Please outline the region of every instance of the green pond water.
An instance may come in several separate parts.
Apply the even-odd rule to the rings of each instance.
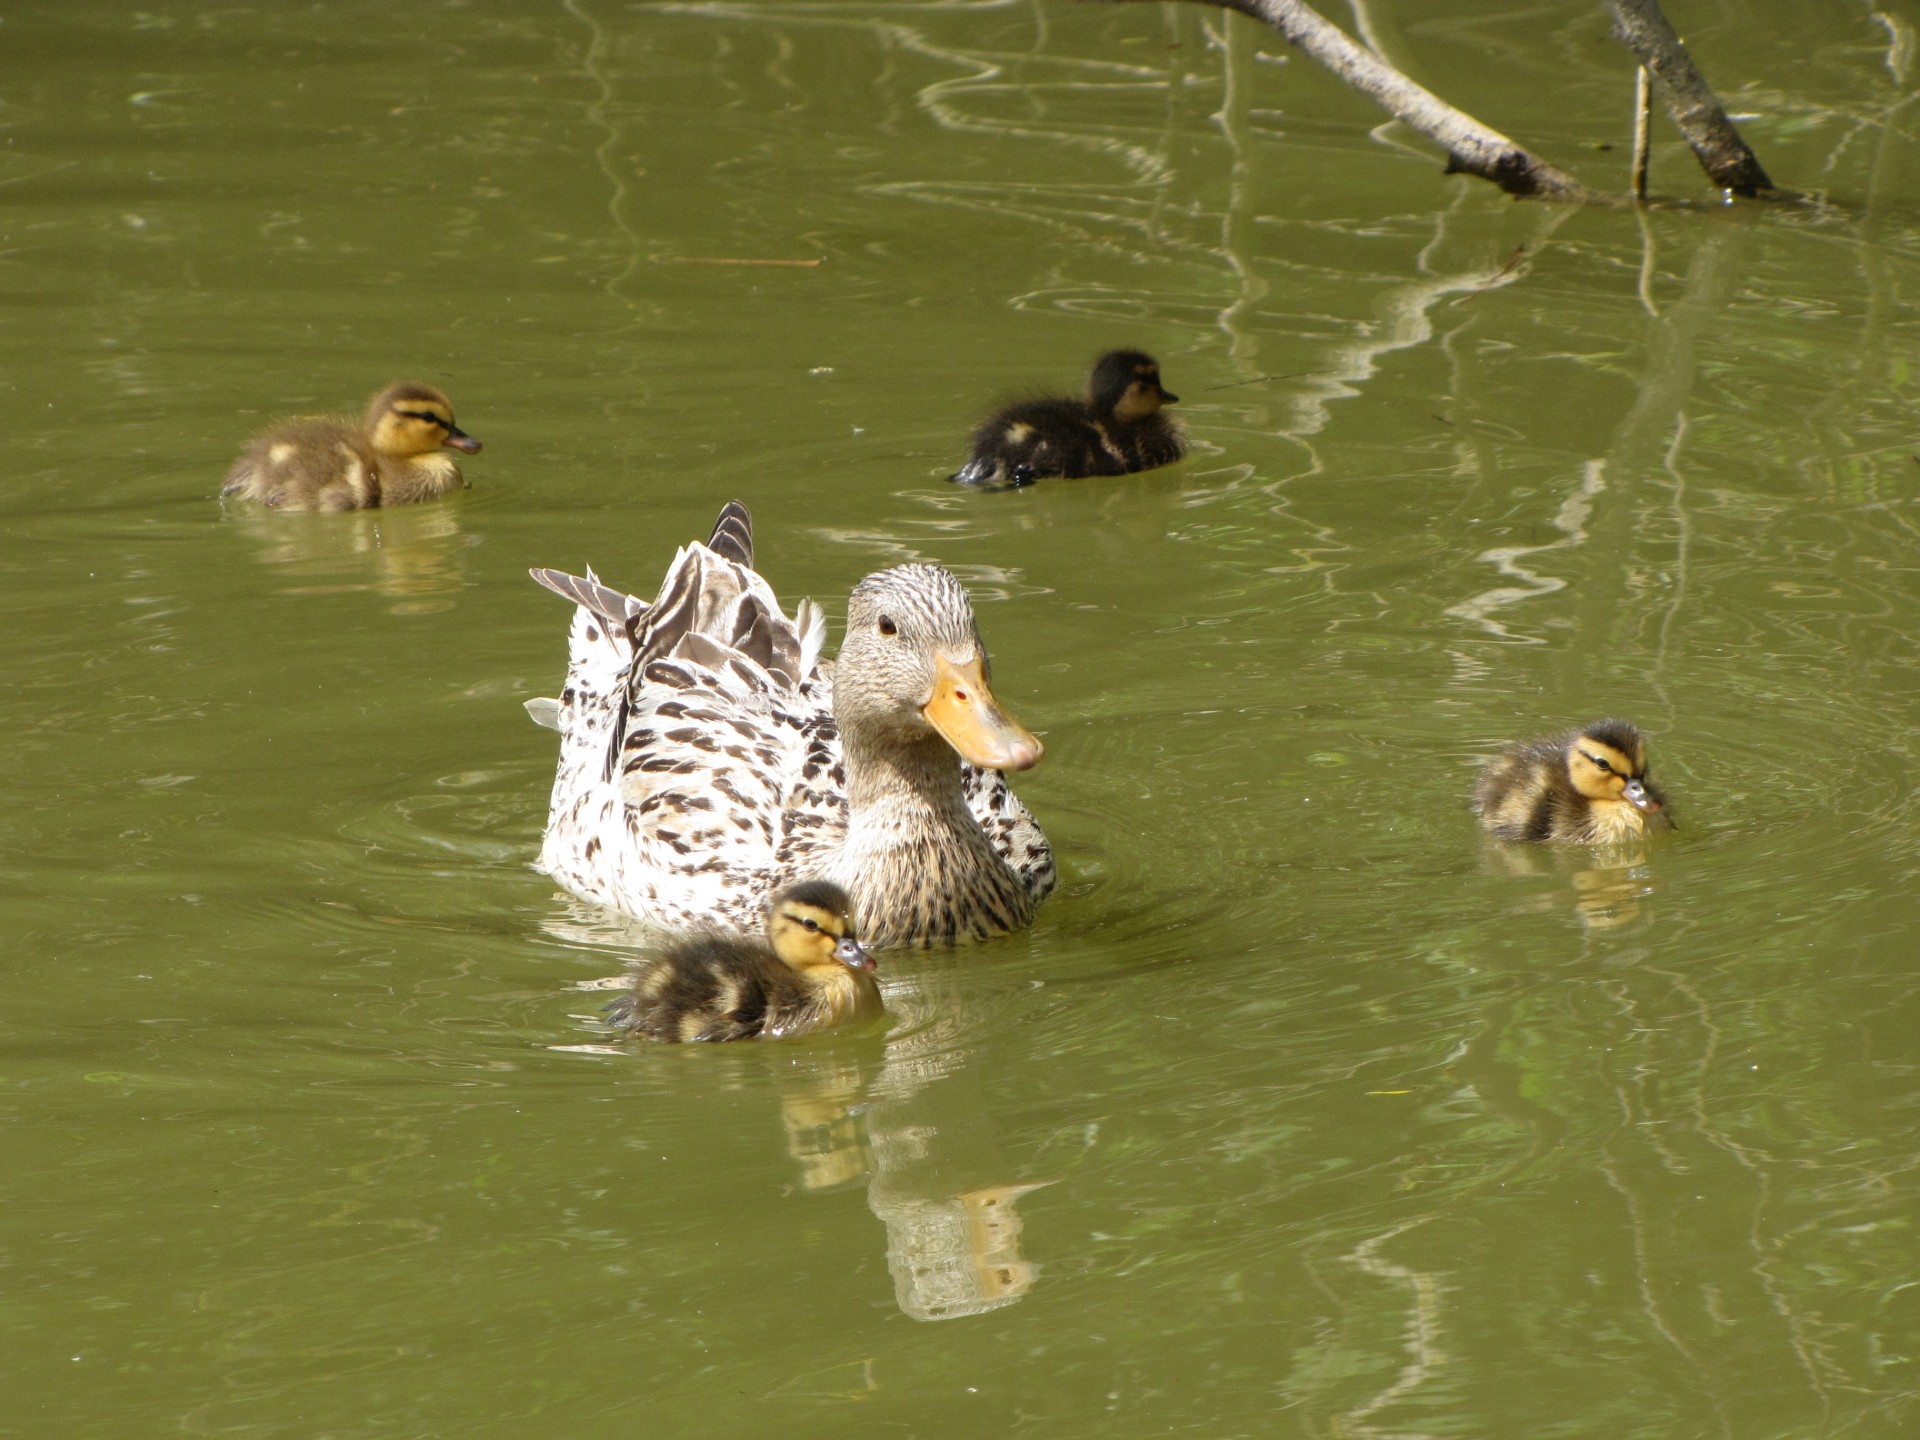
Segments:
[[[1892,0],[1672,0],[1672,14],[1775,178],[1823,204],[1723,206],[1662,120],[1652,209],[1550,210],[1461,177],[1255,23],[1198,7],[1021,3],[64,3],[0,6],[0,713],[8,737],[0,813],[0,1435],[1046,1437],[1901,1437],[1920,1428],[1920,502],[1920,16]],[[556,747],[520,708],[561,683],[568,613],[525,569],[586,567],[644,595],[729,496],[754,507],[765,574],[836,616],[861,574],[912,557],[950,565],[972,589],[1002,698],[1049,746],[1017,787],[1055,839],[1063,882],[1031,932],[967,952],[883,956],[891,1028],[799,1043],[679,1048],[622,1043],[596,1020],[634,936],[534,871]],[[1438,91],[1598,185],[1624,183],[1632,75],[1601,5],[1327,5]],[[484,445],[462,496],[413,510],[336,517],[245,514],[214,499],[239,445],[275,414],[347,409],[395,377],[440,383]],[[1163,472],[981,495],[946,485],[970,427],[997,398],[1076,383],[1095,353],[1125,343],[1159,356],[1196,453]],[[1496,745],[1611,712],[1639,721],[1682,830],[1642,855],[1516,852],[1484,840],[1464,802]]]

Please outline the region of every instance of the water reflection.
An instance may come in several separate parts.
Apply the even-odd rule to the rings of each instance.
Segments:
[[[462,531],[457,504],[447,502],[324,516],[286,514],[235,506],[228,516],[255,543],[258,562],[273,569],[283,594],[312,594],[372,590],[391,597],[393,614],[424,614],[451,609],[454,594],[465,586],[465,550],[478,540]]]
[[[1405,1293],[1405,1317],[1402,1331],[1405,1362],[1381,1390],[1340,1413],[1334,1434],[1357,1437],[1391,1437],[1395,1440],[1431,1440],[1433,1431],[1378,1423],[1375,1418],[1441,1374],[1450,1357],[1440,1343],[1447,1285],[1443,1272],[1422,1269],[1388,1258],[1382,1251],[1398,1236],[1428,1223],[1433,1217],[1425,1215],[1410,1219],[1360,1243],[1341,1259],[1359,1272]]]
[[[984,1018],[958,981],[958,963],[952,955],[935,955],[887,997],[902,1026],[890,1042],[865,1121],[874,1161],[868,1204],[888,1230],[887,1258],[901,1312],[920,1320],[950,1319],[1011,1305],[1033,1288],[1039,1269],[1022,1254],[1019,1197],[1050,1182],[1016,1183],[997,1143],[972,1048]]]
[[[929,958],[918,972],[888,985],[886,998],[897,1022],[888,1036],[883,1061],[870,1075],[854,1062],[826,1057],[814,1067],[790,1071],[778,1098],[788,1151],[804,1189],[824,1192],[866,1180],[868,1206],[886,1229],[886,1259],[901,1312],[918,1320],[953,1319],[1011,1305],[1033,1288],[1040,1270],[1023,1252],[1019,1198],[1052,1182],[1020,1183],[998,1146],[971,1045],[981,1020],[957,982],[952,956]]]
[[[900,1311],[917,1320],[952,1319],[1010,1306],[1034,1288],[1041,1268],[1023,1252],[1020,1198],[1054,1181],[1021,1181],[999,1147],[973,1049],[988,1022],[980,1002],[957,982],[959,962],[951,954],[901,959],[883,983],[892,1021],[877,1061],[858,1033],[809,1041],[734,1046],[766,1060],[787,1152],[800,1190],[823,1195],[866,1182],[868,1206],[885,1229],[887,1262]],[[615,916],[598,922],[580,902],[567,901],[566,918],[549,921],[548,930],[571,943],[605,944],[610,931],[644,944],[645,929]],[[626,983],[624,976],[583,983],[581,989],[605,994]],[[597,1054],[620,1053],[604,1042],[555,1048]],[[655,1047],[633,1041],[620,1047],[642,1063]]]
[[[1699,381],[1698,351],[1704,330],[1723,312],[1748,234],[1744,227],[1730,225],[1697,233],[1682,296],[1660,313],[1647,298],[1646,361],[1637,383],[1635,401],[1615,428],[1609,454],[1582,464],[1579,478],[1549,520],[1558,538],[1489,548],[1476,558],[1518,584],[1496,585],[1450,607],[1448,613],[1478,626],[1496,640],[1540,644],[1546,638],[1504,621],[1499,613],[1566,589],[1569,580],[1529,568],[1539,558],[1592,545],[1599,552],[1579,589],[1576,624],[1582,643],[1562,647],[1570,657],[1580,657],[1608,641],[1623,613],[1657,605],[1663,618],[1662,642],[1687,593],[1691,528],[1682,455],[1688,439],[1688,407]]]
[[[796,1166],[802,1188],[811,1192],[830,1192],[864,1180],[873,1172],[873,1161],[865,1121],[859,1110],[865,1098],[864,1076],[856,1065],[812,1077],[800,1086],[784,1089],[780,1097],[780,1113],[787,1140],[787,1153]]]
[[[929,1027],[888,1045],[888,1060],[869,1081],[857,1065],[831,1061],[788,1078],[778,1098],[788,1153],[804,1190],[823,1193],[866,1181],[868,1206],[886,1229],[886,1257],[900,1311],[917,1320],[939,1320],[975,1314],[1013,1304],[1032,1288],[1040,1270],[1022,1253],[1019,1197],[1052,1182],[1015,1183],[1006,1179],[1010,1166],[997,1149],[976,1076],[964,1049],[952,1048]]]
[[[1514,845],[1489,845],[1488,866],[1494,872],[1516,877],[1566,877],[1565,888],[1544,889],[1514,904],[1517,911],[1551,914],[1571,906],[1573,916],[1588,931],[1621,929],[1649,916],[1645,903],[1655,892],[1654,875],[1647,863],[1647,845],[1639,844],[1569,849]]]

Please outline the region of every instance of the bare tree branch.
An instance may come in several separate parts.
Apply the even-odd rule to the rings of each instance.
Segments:
[[[1669,114],[1714,182],[1738,195],[1753,196],[1774,191],[1773,184],[1716,99],[1655,0],[1607,0],[1614,17],[1616,36],[1634,53],[1650,76]]]
[[[1577,201],[1598,198],[1569,174],[1548,163],[1504,135],[1434,96],[1299,0],[1201,0],[1248,15],[1267,24],[1354,89],[1359,90],[1411,128],[1437,143],[1448,154],[1448,173],[1468,173],[1489,180],[1511,195]]]
[[[1499,132],[1446,103],[1314,11],[1304,0],[1197,0],[1262,21],[1357,91],[1367,95],[1407,126],[1441,146],[1448,153],[1448,173],[1468,173],[1489,180],[1511,195],[1571,201],[1619,201],[1619,196],[1593,190]],[[1644,83],[1655,89],[1712,180],[1741,196],[1795,197],[1777,190],[1704,81],[1655,0],[1608,0],[1619,39],[1640,59]],[[1641,98],[1635,138],[1634,195],[1645,200],[1646,99]]]

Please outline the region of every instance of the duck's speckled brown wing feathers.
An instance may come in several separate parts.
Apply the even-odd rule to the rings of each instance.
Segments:
[[[769,895],[782,885],[821,874],[847,834],[845,762],[832,713],[831,665],[821,660],[825,614],[809,600],[788,618],[767,582],[749,567],[753,552],[750,519],[737,503],[723,510],[711,543],[681,549],[651,606],[588,577],[536,570],[535,580],[576,603],[566,687],[558,702],[528,702],[534,716],[563,737],[540,866],[571,891],[675,930],[717,925],[757,932]],[[998,773],[962,766],[969,808],[1036,904],[1055,884],[1051,851],[1036,822]]]
[[[594,580],[537,573],[535,578],[576,602],[568,681],[556,709],[563,746],[540,865],[568,888],[629,914],[677,929],[719,923],[749,931],[758,927],[772,885],[782,805],[803,760],[804,699],[795,678],[812,667],[824,637],[824,615],[807,601],[791,619],[781,613],[772,591],[755,572],[703,544],[678,552],[654,604],[645,605]]]

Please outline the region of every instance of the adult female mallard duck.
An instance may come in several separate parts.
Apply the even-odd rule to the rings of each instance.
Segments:
[[[1486,828],[1504,840],[1578,843],[1607,843],[1636,839],[1650,832],[1674,828],[1663,797],[1648,778],[1645,741],[1633,724],[1608,718],[1564,734],[1518,743],[1506,749],[1487,766],[1478,783],[1473,804]]]
[[[439,497],[465,484],[456,463],[442,451],[445,446],[470,454],[479,452],[481,443],[455,426],[450,400],[433,385],[403,383],[390,386],[373,398],[362,422],[343,417],[310,417],[284,421],[259,435],[230,469],[221,492],[287,510],[339,511],[414,503]]]
[[[884,1007],[873,976],[874,962],[858,941],[851,900],[843,889],[825,881],[809,881],[786,887],[771,898],[765,941],[711,931],[679,938],[650,958],[629,992],[606,1007],[611,1022],[652,1039],[668,1042],[723,1041],[808,1034],[879,1014]]]
[[[774,891],[799,879],[828,879],[850,892],[874,947],[968,942],[1025,927],[1055,882],[1049,845],[1000,772],[1032,768],[1043,746],[1002,709],[988,686],[988,660],[964,588],[940,566],[910,563],[866,576],[850,595],[846,636],[836,662],[821,661],[825,614],[808,600],[789,618],[753,564],[751,517],[737,501],[724,507],[709,542],[682,547],[651,605],[587,578],[535,569],[535,580],[576,603],[567,683],[560,699],[529,701],[529,713],[563,737],[540,866],[573,892],[668,928],[754,928]]]
[[[1101,357],[1091,371],[1086,399],[1053,398],[1017,403],[998,412],[974,432],[969,461],[950,479],[991,488],[1027,485],[1040,478],[1124,474],[1168,464],[1181,457],[1186,447],[1180,425],[1160,412],[1162,406],[1179,399],[1161,386],[1158,361],[1137,350],[1116,350]]]

